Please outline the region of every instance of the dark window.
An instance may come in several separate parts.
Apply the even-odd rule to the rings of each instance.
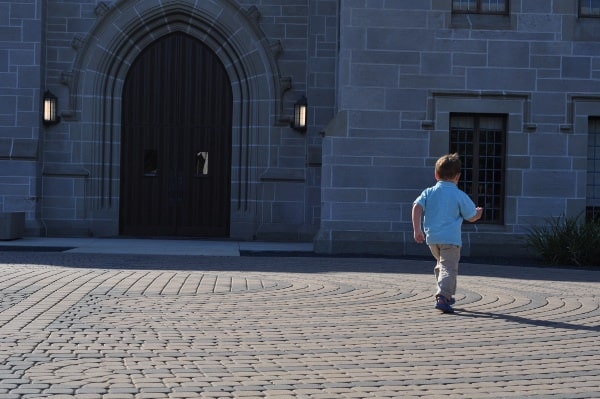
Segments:
[[[579,17],[600,17],[600,0],[579,0]]]
[[[486,14],[508,14],[508,6],[509,0],[452,0],[452,13],[463,13]]]
[[[460,154],[463,166],[461,177],[458,186],[471,197],[477,206],[484,207],[484,212],[480,222],[494,224],[502,224],[504,220],[504,195],[505,161],[506,115],[495,115],[451,114],[450,121],[450,152]]]
[[[594,117],[589,119],[588,140],[588,152],[587,183],[586,206],[586,220],[596,220],[600,221],[600,117]]]

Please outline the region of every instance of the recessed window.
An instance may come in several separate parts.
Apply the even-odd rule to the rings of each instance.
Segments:
[[[506,115],[451,114],[450,121],[450,153],[459,153],[462,161],[462,171],[458,186],[471,197],[477,206],[484,207],[484,212],[480,222],[494,224],[502,224],[504,220],[504,195],[505,161]]]
[[[452,0],[452,13],[457,13],[489,14],[508,14],[508,4],[509,0]]]
[[[600,117],[589,118],[588,127],[588,157],[586,197],[586,220],[596,220],[600,221]]]
[[[600,17],[600,0],[579,0],[579,17]]]

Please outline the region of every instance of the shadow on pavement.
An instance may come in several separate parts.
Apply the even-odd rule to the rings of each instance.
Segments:
[[[462,309],[455,307],[455,315],[462,317],[466,317],[488,319],[494,319],[503,320],[507,322],[543,327],[562,329],[583,331],[600,332],[600,326],[589,326],[549,320],[537,320],[518,316],[487,312],[480,312]]]

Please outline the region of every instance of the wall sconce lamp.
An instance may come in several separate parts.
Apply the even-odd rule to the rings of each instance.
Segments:
[[[45,91],[43,98],[43,123],[45,126],[49,126],[57,124],[60,122],[60,117],[57,113],[58,103],[58,98],[53,93],[48,90]]]
[[[294,115],[293,119],[290,124],[290,127],[300,132],[305,132],[307,129],[307,98],[303,95],[294,105]]]

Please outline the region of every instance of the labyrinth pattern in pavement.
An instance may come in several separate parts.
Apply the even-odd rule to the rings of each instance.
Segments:
[[[89,269],[19,264],[0,264],[0,398],[197,398],[201,397],[280,398],[363,398],[458,397],[481,398],[520,397],[600,398],[600,288],[597,279],[586,282],[585,273],[597,276],[597,271],[576,271],[582,278],[570,278],[574,272],[565,271],[563,280],[485,276],[469,274],[460,277],[455,315],[444,315],[433,309],[433,274],[398,271],[394,273],[345,271],[301,273],[262,271]]]

